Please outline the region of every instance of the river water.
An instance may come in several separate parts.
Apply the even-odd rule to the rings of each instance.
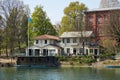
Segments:
[[[120,80],[120,69],[116,69],[100,68],[51,68],[47,69],[31,68],[0,68],[0,80]]]

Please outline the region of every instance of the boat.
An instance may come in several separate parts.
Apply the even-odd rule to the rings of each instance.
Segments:
[[[120,68],[120,66],[106,66],[106,68]]]

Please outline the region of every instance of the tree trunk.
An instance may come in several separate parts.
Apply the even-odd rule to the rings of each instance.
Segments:
[[[19,52],[21,51],[21,44],[20,40],[18,40],[18,44]]]
[[[6,47],[5,51],[7,58],[9,56],[8,53],[8,48],[6,43]]]

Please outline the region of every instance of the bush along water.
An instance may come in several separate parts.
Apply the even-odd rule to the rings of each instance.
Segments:
[[[69,63],[73,62],[71,63],[76,63],[76,62],[80,64],[90,64],[94,62],[95,62],[95,60],[93,56],[91,55],[84,55],[82,56],[59,56],[58,59],[63,62],[71,62]]]

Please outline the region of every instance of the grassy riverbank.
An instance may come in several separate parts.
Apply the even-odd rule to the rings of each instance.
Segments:
[[[120,66],[120,60],[104,60],[106,61],[101,61],[89,64],[81,64],[77,62],[64,62],[66,61],[62,62],[61,63],[61,67],[95,67],[102,68],[108,66]]]
[[[66,61],[68,62],[64,61],[59,62],[61,63],[61,67],[93,67],[89,64],[81,64],[78,62],[72,62]]]

